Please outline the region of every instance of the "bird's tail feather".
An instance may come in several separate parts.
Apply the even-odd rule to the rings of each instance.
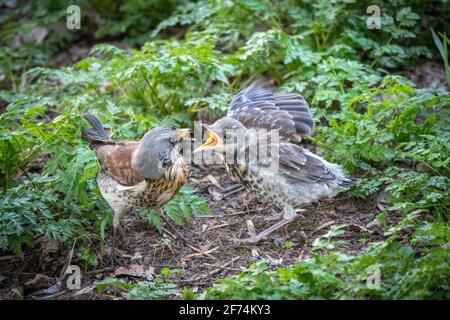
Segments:
[[[348,177],[346,177],[340,181],[339,182],[339,186],[343,187],[344,188],[349,188],[353,186],[354,185],[358,184],[359,180],[354,178]]]
[[[81,137],[91,142],[93,141],[104,142],[110,142],[111,140],[107,132],[97,117],[93,115],[92,115],[87,114],[82,117],[91,124],[92,128],[86,128],[82,130],[82,132]]]

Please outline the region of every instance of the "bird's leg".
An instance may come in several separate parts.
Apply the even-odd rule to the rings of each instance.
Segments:
[[[113,269],[116,263],[118,264],[119,262],[116,255],[116,250],[115,246],[116,242],[118,228],[119,229],[121,230],[120,223],[120,215],[119,213],[115,213],[113,220],[113,236],[111,250],[109,254],[109,258],[107,264],[110,264]],[[122,234],[123,236],[123,231]]]
[[[278,219],[283,218],[283,214],[276,214],[274,215],[269,216],[265,217],[264,216],[264,221],[271,221],[280,220]]]
[[[120,227],[116,228],[113,228],[113,237],[112,241],[111,250],[109,254],[108,260],[107,260],[106,264],[109,264],[111,268],[114,268],[116,264],[119,264],[120,262],[117,256],[116,249],[115,245],[117,236],[117,229],[120,229]]]
[[[295,209],[291,207],[285,207],[283,215],[283,219],[275,224],[266,229],[262,231],[258,234],[249,238],[243,239],[234,239],[234,241],[241,243],[256,243],[258,242],[272,233],[277,230],[286,225],[297,218],[298,216],[296,213]]]
[[[163,209],[156,210],[163,219],[168,226],[179,236],[182,241],[188,244],[190,244],[192,245],[188,240],[178,229],[170,220],[165,214]]]
[[[115,228],[113,228],[113,236],[112,245],[110,253],[110,263],[112,268],[114,268],[114,266],[116,258],[115,241],[116,243],[117,229]]]

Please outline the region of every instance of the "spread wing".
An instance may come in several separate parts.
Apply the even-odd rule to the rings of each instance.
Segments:
[[[137,149],[139,142],[131,142],[122,142],[107,144],[103,144],[96,147],[97,156],[101,165],[103,170],[121,184],[127,186],[135,185],[144,180],[144,178],[133,169],[131,163],[133,152]]]
[[[238,120],[248,128],[274,129],[278,129],[281,137],[285,139],[290,139],[299,136],[312,134],[314,123],[307,103],[301,95],[294,93],[282,93],[278,92],[266,82],[262,81],[256,81],[247,88],[243,90],[234,97],[230,105],[227,116]]]

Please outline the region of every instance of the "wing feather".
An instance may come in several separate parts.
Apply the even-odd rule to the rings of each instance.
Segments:
[[[280,136],[285,139],[290,139],[298,135],[312,135],[314,123],[307,103],[301,95],[294,93],[285,93],[277,92],[275,88],[263,81],[256,81],[247,88],[238,93],[233,99],[230,105],[227,116],[238,120],[248,128],[277,129],[280,131]]]
[[[266,166],[264,167],[276,168],[278,174],[282,175],[292,183],[322,183],[329,184],[335,182],[340,183],[341,178],[343,178],[337,171],[324,160],[308,151],[295,144],[285,142],[281,142],[275,149],[272,144],[269,151],[271,155],[268,162],[259,164]],[[278,161],[278,166],[272,167],[273,161]],[[275,155],[274,150],[278,149]]]
[[[329,183],[336,180],[337,178],[330,168],[323,160],[297,145],[289,143],[281,143],[279,151],[279,164],[281,173],[290,179],[296,181],[315,183]]]
[[[144,181],[144,177],[134,170],[131,163],[133,153],[137,149],[139,142],[133,142],[125,142],[114,144],[105,144],[101,145],[96,148],[97,156],[100,162],[102,168],[105,172],[124,186],[132,186]]]

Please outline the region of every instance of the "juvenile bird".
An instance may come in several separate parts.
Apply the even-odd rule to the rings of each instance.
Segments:
[[[84,117],[93,127],[82,130],[82,137],[88,140],[95,151],[101,166],[101,170],[96,178],[102,195],[114,211],[113,226],[114,230],[112,256],[114,260],[114,253],[116,233],[120,223],[120,219],[123,215],[140,208],[151,208],[159,212],[164,205],[168,203],[188,179],[189,172],[187,163],[180,153],[180,143],[189,136],[190,129],[176,129],[161,127],[154,128],[145,134],[141,141],[120,141],[112,140],[98,119],[92,115],[85,115]]]
[[[292,221],[298,216],[295,208],[315,201],[323,197],[334,197],[338,192],[346,190],[356,183],[355,179],[346,177],[339,166],[328,162],[322,158],[295,144],[288,142],[291,140],[300,141],[302,136],[313,134],[313,120],[307,104],[301,95],[293,93],[281,93],[266,82],[257,81],[236,95],[230,104],[227,116],[216,121],[212,126],[205,126],[209,132],[209,136],[205,143],[193,152],[204,150],[215,150],[221,157],[229,174],[247,188],[255,191],[258,196],[272,204],[277,208],[283,210],[283,217],[280,221],[256,235],[247,239],[240,239],[236,241],[255,243]],[[265,141],[266,147],[258,157],[251,157],[251,153],[255,146],[263,146]],[[276,130],[279,139],[274,139],[269,130]],[[268,156],[261,162],[261,156],[266,152]]]

